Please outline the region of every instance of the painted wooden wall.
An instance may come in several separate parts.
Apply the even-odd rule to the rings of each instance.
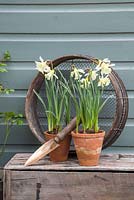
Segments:
[[[130,0],[63,0],[23,0],[19,1],[15,0],[0,0],[0,51],[9,50],[12,57],[11,61],[8,65],[9,72],[4,74],[0,74],[0,79],[9,87],[14,88],[16,92],[10,95],[0,95],[0,111],[14,111],[24,113],[24,104],[27,90],[30,83],[36,74],[34,63],[40,55],[45,59],[52,59],[65,54],[86,54],[101,58],[109,57],[116,65],[115,69],[121,77],[128,91],[129,101],[130,107],[128,119],[126,126],[118,141],[113,145],[112,149],[118,151],[129,151],[133,150],[134,144],[134,71],[134,1]],[[9,155],[16,152],[22,152],[33,151],[36,147],[38,143],[30,131],[26,122],[25,122],[23,126],[14,126],[12,130],[7,144],[6,151],[1,161],[6,160]],[[4,130],[4,125],[0,123],[0,143],[2,146],[5,131]]]

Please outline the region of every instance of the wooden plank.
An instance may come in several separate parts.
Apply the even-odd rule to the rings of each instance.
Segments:
[[[11,172],[11,186],[10,184],[11,189],[10,198],[6,197],[5,200],[23,200],[44,199],[55,200],[55,196],[59,200],[64,200],[62,199],[71,200],[69,199],[78,200],[78,199],[85,200],[90,200],[94,199],[99,200],[108,200],[106,199],[115,200],[133,200],[134,192],[133,188],[134,180],[134,174],[125,173],[114,173],[92,172],[93,173],[85,172],[57,172],[37,172],[31,171],[30,173],[26,171],[17,172],[16,170]],[[8,191],[8,189],[4,188]]]
[[[31,154],[16,154],[7,164],[4,169],[17,170],[35,170],[40,171],[44,170],[47,171],[51,170],[58,171],[78,171],[76,170],[83,171],[112,171],[110,172],[117,171],[129,171],[133,172],[134,170],[134,155],[133,153],[131,154],[126,154],[125,157],[121,154],[106,154],[101,156],[100,162],[98,166],[89,167],[85,166],[80,166],[75,158],[71,157],[68,161],[60,163],[54,163],[51,161],[46,157],[45,158],[45,159],[39,161],[38,164],[32,165],[33,166],[24,167],[24,164]]]
[[[26,152],[27,154],[27,152],[32,153],[40,146],[37,145],[6,145],[6,149],[4,154],[3,155],[0,160],[0,165],[1,167],[5,166],[5,165],[14,155],[14,154],[18,153],[22,153]],[[111,153],[118,154],[130,154],[134,152],[134,147],[112,147],[114,146],[110,147],[102,151],[103,154],[107,154]],[[72,147],[71,148],[72,150]]]
[[[2,6],[0,10],[0,15],[1,33],[60,33],[94,33],[98,32],[101,33],[124,32],[128,33],[129,32],[134,32],[134,27],[130,24],[133,24],[134,12],[134,3],[132,4],[111,4],[110,6],[106,4],[99,4],[99,6],[96,4],[88,5],[64,5],[50,6],[46,5],[46,6],[41,5],[37,6],[29,5],[31,6]],[[34,24],[30,22],[33,20]],[[86,22],[88,18],[88,23]],[[44,24],[44,26],[41,25]]]
[[[54,200],[56,196],[60,200],[64,199],[68,200],[72,199],[93,200],[91,199],[102,200],[106,200],[110,198],[112,200],[133,200],[134,190],[133,191],[134,179],[134,154],[105,154],[101,156],[100,162],[99,166],[91,167],[78,166],[78,161],[72,157],[68,161],[60,163],[53,163],[46,158],[40,161],[38,165],[37,164],[32,166],[24,167],[25,160],[31,155],[29,154],[16,154],[7,164],[4,168],[4,194],[5,200],[18,200],[47,199]]]
[[[97,41],[90,39],[92,40],[84,39],[86,40],[76,39],[72,39],[66,40],[64,39],[51,41],[47,40],[43,41],[22,41],[0,41],[1,47],[4,51],[8,49],[10,52],[12,56],[12,61],[32,61],[36,60],[38,56],[43,54],[45,58],[49,58],[50,59],[56,57],[60,57],[61,55],[72,54],[76,53],[79,54],[91,55],[91,56],[95,55],[97,57],[103,58],[108,57],[115,61],[132,61],[134,60],[133,56],[134,48],[134,40],[123,39],[122,41],[109,39],[107,40],[102,40],[98,38],[98,40]]]
[[[4,171],[4,181],[3,194],[3,198],[6,200],[10,200],[11,198],[11,171],[9,170],[7,170],[6,173]]]

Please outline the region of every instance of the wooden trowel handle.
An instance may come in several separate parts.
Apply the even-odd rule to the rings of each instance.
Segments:
[[[75,129],[76,125],[76,118],[77,117],[73,118],[70,122],[63,130],[58,133],[54,139],[57,143],[59,143],[64,139],[66,135]]]

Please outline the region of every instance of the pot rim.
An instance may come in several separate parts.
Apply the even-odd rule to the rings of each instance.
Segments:
[[[99,130],[99,132],[95,133],[77,133],[74,131],[71,132],[71,134],[73,137],[86,138],[95,138],[104,137],[105,135],[105,131],[103,130]]]

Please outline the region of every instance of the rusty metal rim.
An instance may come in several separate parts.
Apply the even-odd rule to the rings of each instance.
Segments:
[[[120,135],[123,130],[125,126],[126,120],[127,122],[128,114],[129,104],[128,100],[128,96],[124,85],[122,81],[116,72],[114,72],[115,76],[116,79],[120,87],[121,92],[122,94],[123,108],[121,117],[120,122],[118,126],[118,129],[113,131],[115,132],[113,133],[111,139],[110,137],[110,142],[109,140],[105,141],[107,142],[105,145],[107,146],[107,143],[108,143],[109,146],[113,144]],[[105,146],[104,147],[105,149]]]

